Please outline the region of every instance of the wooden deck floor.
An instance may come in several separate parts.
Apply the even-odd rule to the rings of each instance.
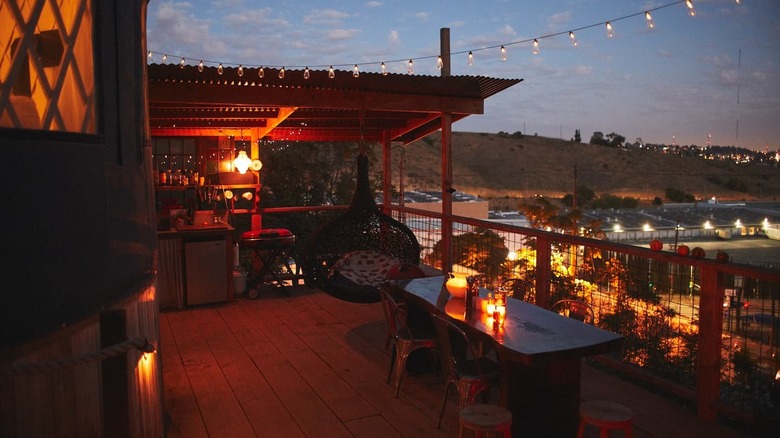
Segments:
[[[452,394],[441,430],[434,427],[443,390],[443,381],[433,372],[404,378],[399,398],[394,398],[391,386],[385,383],[390,353],[384,349],[385,324],[381,305],[347,303],[305,286],[292,287],[292,297],[283,298],[275,291],[266,291],[256,300],[238,298],[233,303],[162,312],[160,324],[167,436],[187,438],[206,437],[452,437],[458,435],[456,401]],[[689,411],[635,386],[583,365],[582,399],[606,398],[622,402],[636,410],[634,437],[735,437],[746,436],[726,426],[701,422]],[[587,436],[594,437],[598,434],[589,428]]]

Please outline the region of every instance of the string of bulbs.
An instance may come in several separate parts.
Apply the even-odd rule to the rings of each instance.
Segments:
[[[539,41],[562,35],[567,35],[572,46],[577,47],[579,43],[574,33],[601,26],[605,28],[607,37],[611,39],[614,35],[614,28],[613,23],[633,18],[639,16],[644,16],[646,25],[650,30],[655,27],[652,12],[671,7],[682,3],[686,6],[688,15],[693,17],[696,13],[692,0],[680,0],[655,7],[639,12],[565,31],[557,32],[526,39],[461,51],[451,52],[450,55],[467,55],[468,66],[474,65],[474,52],[499,49],[501,60],[505,61],[508,57],[507,47],[517,45],[531,43],[533,55],[539,54],[541,49]],[[441,55],[429,55],[413,58],[408,58],[360,63],[364,65],[379,65],[382,74],[388,74],[386,64],[391,63],[407,62],[407,74],[414,74],[414,61],[436,58],[438,70],[443,68],[444,62]],[[248,64],[224,63],[217,61],[200,60],[198,64],[199,71],[203,71],[205,64],[218,65],[218,73],[223,74],[224,65],[238,67],[238,75],[242,77],[244,68],[258,68],[258,75],[261,79],[264,75],[264,66],[257,64]],[[351,67],[354,78],[359,76],[360,68],[358,64],[313,65],[312,68],[327,68],[330,79],[335,77],[335,67]],[[148,51],[147,56],[148,62],[152,62],[154,55],[160,55],[163,63],[167,62],[168,54],[160,52]],[[303,68],[304,79],[308,79],[310,75],[309,66],[292,66],[289,68],[298,69]],[[267,65],[268,68],[279,68],[279,79],[284,78],[286,66]],[[180,59],[179,64],[182,69],[186,64],[187,57],[171,55]],[[741,4],[741,0],[734,0],[737,5]]]

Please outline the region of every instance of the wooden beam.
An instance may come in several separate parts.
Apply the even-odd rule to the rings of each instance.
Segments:
[[[154,107],[156,103],[167,103],[239,105],[277,105],[291,107],[326,108],[423,112],[437,112],[446,111],[469,114],[482,114],[484,110],[484,101],[480,98],[470,98],[427,95],[417,95],[363,91],[277,87],[273,88],[248,85],[238,85],[168,82],[158,82],[154,81],[149,83],[150,106]]]

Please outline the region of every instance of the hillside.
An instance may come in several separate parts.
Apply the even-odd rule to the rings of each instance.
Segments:
[[[629,151],[608,147],[534,136],[517,137],[494,134],[457,132],[453,136],[453,185],[457,190],[480,196],[491,201],[491,209],[516,208],[518,199],[531,197],[536,194],[559,198],[573,191],[576,165],[578,185],[585,185],[594,190],[597,196],[608,194],[623,197],[634,197],[647,204],[656,196],[663,198],[666,187],[675,188],[703,200],[714,196],[723,201],[752,200],[778,200],[780,196],[780,168],[753,164],[744,165],[638,150]],[[436,133],[406,146],[404,190],[441,190],[441,147],[440,134]],[[727,180],[735,181],[748,190],[744,192],[729,190],[724,187]],[[393,182],[397,184],[397,164],[395,164]]]

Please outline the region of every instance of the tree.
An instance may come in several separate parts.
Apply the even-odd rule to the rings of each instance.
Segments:
[[[625,141],[625,137],[616,133],[612,132],[606,136],[607,142],[608,145],[614,147],[622,147]]]
[[[595,131],[597,132],[594,132],[590,140],[590,144],[603,145],[609,145],[608,141],[604,138],[604,134],[599,131]]]
[[[575,132],[573,141],[579,143],[581,142],[581,134],[579,129],[576,129]]]

